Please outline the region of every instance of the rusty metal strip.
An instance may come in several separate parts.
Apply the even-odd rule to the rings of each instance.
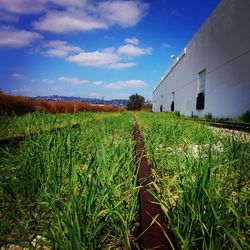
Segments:
[[[170,239],[173,245],[174,238],[172,233],[168,226],[166,217],[161,209],[160,205],[156,204],[156,200],[149,191],[150,188],[151,192],[156,192],[150,184],[153,181],[151,169],[146,157],[143,143],[140,132],[138,126],[135,126],[133,135],[136,142],[136,157],[139,164],[138,181],[141,187],[139,194],[140,215],[141,219],[141,235],[139,241],[143,249],[174,249],[169,241]]]

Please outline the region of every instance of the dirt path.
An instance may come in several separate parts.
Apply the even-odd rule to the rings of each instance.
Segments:
[[[173,235],[168,227],[166,217],[163,212],[161,208],[158,204],[155,204],[156,200],[150,193],[149,190],[155,192],[154,188],[150,184],[153,180],[150,166],[145,155],[144,147],[141,136],[138,126],[135,126],[133,135],[136,141],[136,157],[139,164],[138,182],[142,186],[139,193],[139,199],[141,222],[141,235],[139,239],[143,249],[173,249],[172,245],[168,239],[170,239],[173,243]]]

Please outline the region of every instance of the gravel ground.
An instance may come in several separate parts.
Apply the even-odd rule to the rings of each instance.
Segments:
[[[236,139],[240,139],[245,138],[250,144],[250,133],[243,132],[241,131],[237,131],[228,129],[213,127],[211,127],[213,131],[216,135],[228,136],[232,136]]]

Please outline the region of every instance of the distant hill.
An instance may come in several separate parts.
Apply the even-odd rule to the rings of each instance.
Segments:
[[[36,99],[52,101],[62,101],[77,102],[81,102],[93,104],[98,104],[109,105],[123,107],[127,106],[128,100],[124,99],[116,99],[108,100],[93,98],[86,98],[78,97],[70,96],[72,97],[67,96],[51,95],[49,96],[38,96],[31,99]]]

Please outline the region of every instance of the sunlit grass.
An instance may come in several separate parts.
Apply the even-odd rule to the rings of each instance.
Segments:
[[[0,149],[0,222],[0,245],[12,243],[21,246],[32,248],[31,242],[38,238],[39,244],[52,249],[130,249],[134,243],[135,233],[138,229],[138,205],[137,164],[135,157],[135,143],[132,136],[135,117],[141,130],[148,159],[153,167],[155,195],[163,210],[176,238],[179,249],[249,249],[249,209],[250,201],[249,197],[250,185],[249,175],[250,153],[249,141],[244,136],[236,138],[213,133],[209,127],[190,121],[175,118],[174,114],[130,113],[94,113],[60,114],[54,115],[34,113],[26,116],[1,118],[1,137],[21,134],[25,136],[18,146],[10,146]],[[72,128],[73,123],[78,123],[80,127]]]
[[[31,113],[21,116],[9,116],[5,114],[0,114],[0,138],[12,137],[19,135],[28,135],[39,132],[46,131],[56,128],[61,128],[65,127],[68,123],[73,124],[85,122],[91,120],[95,117],[95,114],[86,112],[82,113],[70,114],[57,114],[57,115],[34,112],[36,113]]]
[[[249,181],[250,147],[249,142],[243,137],[236,139],[232,137],[215,136],[209,128],[191,121],[184,121],[180,119],[175,119],[173,115],[163,114],[152,114],[140,113],[136,116],[143,133],[143,137],[148,157],[152,165],[155,179],[154,185],[158,191],[156,196],[164,211],[181,249],[249,249],[249,207],[250,203],[249,194]]]
[[[138,228],[137,217],[138,206],[137,201],[138,191],[136,177],[136,166],[134,150],[134,142],[132,138],[133,118],[131,114],[94,114],[90,115],[82,114],[82,120],[78,118],[81,124],[79,128],[73,129],[71,128],[69,119],[65,129],[58,131],[54,130],[49,133],[39,133],[34,137],[25,139],[18,148],[6,148],[1,151],[1,196],[1,240],[0,244],[14,243],[21,246],[30,245],[31,237],[38,235],[44,238],[42,244],[52,248],[61,249],[90,249],[123,247],[130,248],[133,243],[133,233]],[[91,120],[83,122],[90,117],[91,115]]]

